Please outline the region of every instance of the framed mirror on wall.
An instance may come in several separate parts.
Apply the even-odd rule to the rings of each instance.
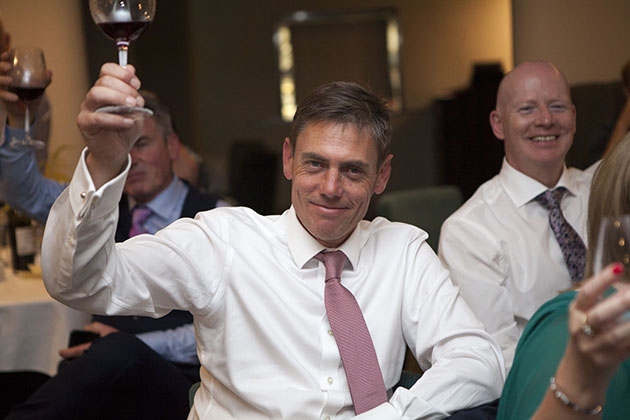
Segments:
[[[274,42],[278,56],[279,88],[282,119],[286,121],[292,120],[298,102],[309,92],[320,85],[332,81],[352,81],[365,83],[389,99],[391,108],[394,113],[400,113],[403,108],[400,57],[402,39],[395,9],[377,9],[373,10],[346,12],[297,11],[281,18],[274,33]]]

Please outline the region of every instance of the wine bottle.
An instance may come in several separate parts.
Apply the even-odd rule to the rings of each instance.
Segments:
[[[9,209],[8,213],[9,223],[9,235],[12,258],[12,265],[14,270],[29,270],[28,265],[34,263],[35,251],[35,240],[33,227],[29,218],[23,214],[13,209]]]

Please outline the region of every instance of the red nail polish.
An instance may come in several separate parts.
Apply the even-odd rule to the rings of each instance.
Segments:
[[[616,274],[620,274],[624,272],[624,267],[621,263],[617,263],[613,269],[613,273]]]

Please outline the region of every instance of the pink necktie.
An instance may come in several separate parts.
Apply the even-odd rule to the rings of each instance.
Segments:
[[[350,291],[340,284],[340,276],[347,257],[340,251],[318,253],[315,258],[324,262],[326,271],[325,304],[328,318],[340,352],[356,414],[365,412],[387,401],[387,394],[382,375],[372,340],[359,306],[355,298]]]
[[[132,225],[129,234],[130,238],[137,235],[148,232],[143,225],[148,218],[151,214],[151,210],[144,206],[136,206],[132,211]]]

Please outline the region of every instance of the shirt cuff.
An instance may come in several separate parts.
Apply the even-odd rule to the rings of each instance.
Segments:
[[[157,353],[166,359],[176,363],[199,364],[196,351],[196,342],[194,332],[194,327],[192,323],[185,324],[176,328],[167,330],[158,330],[136,334],[136,337],[145,343]]]
[[[401,417],[390,403],[384,403],[368,411],[354,417],[352,419],[359,420],[401,420]]]
[[[87,148],[84,148],[74,173],[69,188],[69,199],[71,207],[75,215],[82,219],[91,211],[96,212],[90,217],[97,218],[103,217],[118,208],[118,204],[123,191],[128,171],[131,165],[131,158],[128,156],[126,165],[123,171],[117,176],[96,190],[91,176],[85,160],[87,155]],[[103,205],[97,205],[101,201]]]
[[[166,350],[167,346],[163,338],[162,331],[160,330],[158,331],[153,331],[142,333],[136,334],[136,337],[142,341],[154,351],[162,356],[166,355]]]

